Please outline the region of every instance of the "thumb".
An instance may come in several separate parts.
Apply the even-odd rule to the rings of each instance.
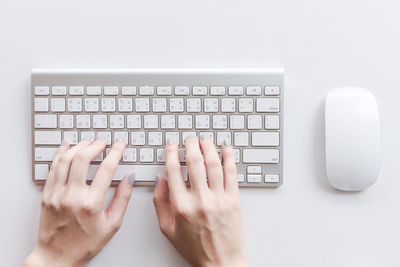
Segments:
[[[158,217],[159,224],[161,231],[168,237],[171,233],[172,227],[172,215],[171,206],[169,198],[169,191],[167,183],[164,177],[159,176],[154,191],[153,196],[153,200],[156,212]]]
[[[117,229],[121,226],[123,217],[125,213],[127,207],[132,194],[132,191],[135,178],[135,173],[125,176],[119,184],[117,188],[112,201],[106,212],[109,222],[112,227]]]

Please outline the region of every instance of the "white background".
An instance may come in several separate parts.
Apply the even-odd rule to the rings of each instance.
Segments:
[[[284,184],[278,189],[241,189],[241,195],[248,258],[252,266],[357,266],[400,266],[400,232],[400,156],[400,89],[400,21],[398,1],[342,0],[331,1],[311,0],[298,1],[280,0],[267,1],[209,0],[198,1],[182,0],[102,1],[0,0],[0,139],[1,145],[0,230],[0,266],[18,266],[35,244],[39,217],[41,189],[31,182],[30,123],[30,70],[37,67],[285,67],[285,131]],[[323,114],[323,99],[330,89],[344,85],[355,85],[370,89],[375,95],[380,106],[382,135],[382,158],[379,179],[373,187],[361,193],[340,193],[330,188],[326,181],[324,169]],[[159,231],[153,206],[151,188],[136,188],[121,229],[89,266],[187,266]]]

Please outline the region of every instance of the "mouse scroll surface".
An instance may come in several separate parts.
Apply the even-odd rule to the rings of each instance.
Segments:
[[[331,186],[337,189],[348,191],[357,191],[362,190],[373,184],[377,177],[379,169],[380,143],[379,112],[377,103],[373,94],[366,90],[361,88],[351,87],[343,87],[331,91],[326,98],[325,105],[325,135],[326,157],[326,169],[328,180]]]

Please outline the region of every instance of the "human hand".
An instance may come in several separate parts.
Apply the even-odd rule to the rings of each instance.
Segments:
[[[161,230],[183,257],[194,266],[249,266],[245,255],[237,175],[233,147],[223,146],[223,166],[222,166],[214,145],[210,139],[201,140],[200,145],[197,138],[186,139],[185,147],[186,151],[186,160],[191,187],[187,188],[184,182],[178,155],[177,144],[171,144],[170,139],[166,148],[166,181],[164,177],[160,177],[155,188],[153,199]]]
[[[42,198],[38,242],[29,256],[25,260],[22,266],[82,266],[99,252],[119,228],[131,195],[134,181],[134,175],[124,177],[117,188],[113,199],[107,210],[103,210],[105,196],[112,180],[113,175],[125,147],[125,142],[116,142],[107,156],[101,164],[90,186],[86,184],[86,180],[90,162],[100,154],[105,148],[106,140],[82,141],[71,149],[68,143],[61,145],[51,165],[44,189]]]

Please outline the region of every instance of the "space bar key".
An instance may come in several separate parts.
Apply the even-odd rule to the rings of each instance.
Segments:
[[[155,181],[156,177],[161,174],[165,177],[165,165],[122,165],[118,165],[113,177],[113,181],[119,181],[126,175],[128,175],[134,172],[135,174],[135,181],[146,182],[150,182]],[[88,180],[92,180],[97,172],[99,165],[89,165]],[[186,166],[182,166],[182,172],[185,180],[187,180],[187,175]]]

